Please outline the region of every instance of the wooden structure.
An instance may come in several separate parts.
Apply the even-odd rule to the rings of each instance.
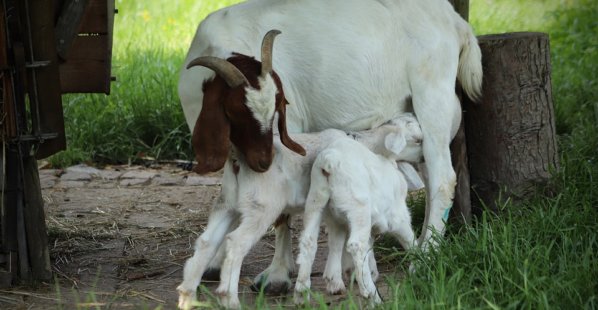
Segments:
[[[36,159],[44,158],[66,148],[61,94],[68,92],[93,92],[110,93],[110,69],[114,0],[2,0],[0,8],[0,66],[2,70],[0,77],[0,112],[2,151],[0,155],[0,187],[1,191],[0,228],[0,287],[16,283],[51,279],[44,211]]]

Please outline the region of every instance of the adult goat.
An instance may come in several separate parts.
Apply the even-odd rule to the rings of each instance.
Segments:
[[[222,168],[229,154],[230,140],[254,171],[262,172],[268,169],[272,160],[272,122],[275,112],[270,103],[245,105],[253,93],[245,91],[248,85],[262,92],[270,91],[277,102],[289,102],[285,124],[279,124],[283,144],[301,154],[301,147],[286,137],[286,127],[291,132],[309,132],[332,128],[347,130],[361,130],[375,127],[409,110],[415,113],[423,131],[423,152],[425,161],[427,202],[424,228],[418,242],[424,250],[434,243],[433,233],[443,234],[448,213],[452,205],[456,177],[451,162],[449,145],[457,130],[461,119],[460,103],[454,91],[457,78],[469,97],[476,99],[480,96],[482,76],[481,53],[471,28],[454,10],[447,0],[252,0],[214,12],[199,25],[184,64],[185,68],[198,57],[211,56],[227,62],[242,72],[243,78],[226,70],[216,75],[211,69],[201,68],[180,71],[179,94],[187,121],[194,134],[198,165],[194,168],[199,174]],[[271,266],[257,278],[261,279],[289,273],[290,236],[284,224],[276,230],[282,240],[277,241],[277,255]],[[284,32],[277,41],[271,66],[273,72],[259,78],[261,63],[255,59],[250,66],[246,58],[259,55],[261,37],[272,28]],[[229,101],[228,109],[243,109],[250,112],[247,119],[232,118],[224,108]],[[223,111],[217,119],[209,115],[215,110]],[[221,76],[230,76],[225,84]],[[219,261],[210,265],[219,267]]]

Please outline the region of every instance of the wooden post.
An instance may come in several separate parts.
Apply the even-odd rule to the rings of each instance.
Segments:
[[[455,9],[456,12],[460,14],[462,18],[468,21],[469,9],[469,0],[449,0]]]
[[[454,206],[451,216],[452,217],[464,222],[470,222],[471,214],[470,179],[466,144],[465,125],[464,118],[462,118],[461,124],[459,129],[451,144],[451,154],[453,167],[457,175],[457,184],[455,189]],[[449,0],[457,12],[461,15],[463,19],[468,20],[469,6],[469,0]],[[458,96],[462,101],[462,91],[459,85],[456,90]]]
[[[43,133],[57,133],[57,137],[47,140],[40,144],[35,155],[38,159],[45,158],[62,150],[66,149],[66,139],[64,131],[64,120],[61,97],[61,89],[54,29],[55,20],[53,14],[55,6],[53,0],[40,1],[26,0],[21,2],[20,8],[21,23],[30,27],[29,31],[31,35],[30,40],[27,40],[27,34],[24,30],[23,40],[25,45],[27,62],[50,62],[44,65],[36,66],[28,69],[28,90],[32,112],[33,124],[39,124],[39,133],[33,128],[34,134]],[[25,22],[29,19],[29,25]]]
[[[472,194],[492,210],[498,211],[496,201],[502,191],[511,198],[524,197],[531,192],[536,185],[546,182],[550,176],[550,169],[558,167],[558,160],[555,129],[555,119],[551,91],[551,72],[548,34],[542,33],[509,33],[478,37],[483,56],[484,77],[482,102],[478,104],[465,101],[466,130],[472,182],[473,186]]]
[[[47,281],[52,279],[52,274],[48,246],[48,238],[45,220],[44,203],[41,191],[37,162],[35,158],[26,154],[23,158],[23,162],[24,204],[24,209],[25,229],[27,233],[27,242],[31,271],[32,279],[36,281]]]

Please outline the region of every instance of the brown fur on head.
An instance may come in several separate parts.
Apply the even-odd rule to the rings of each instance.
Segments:
[[[266,172],[270,166],[274,155],[273,150],[273,141],[272,116],[269,126],[265,127],[256,120],[252,112],[246,105],[246,87],[249,86],[255,89],[260,89],[258,78],[261,68],[261,63],[251,57],[236,54],[226,60],[243,73],[249,85],[243,84],[233,87],[229,86],[226,81],[219,76],[210,81],[205,82],[203,86],[204,97],[202,109],[196,123],[193,134],[192,143],[198,164],[192,169],[198,173],[203,174],[219,170],[224,166],[230,150],[230,142],[236,147],[251,169],[257,172]],[[271,76],[277,88],[275,103],[275,111],[279,113],[278,126],[281,141],[284,145],[298,154],[305,155],[305,150],[288,136],[286,128],[286,102],[280,79],[273,70]]]

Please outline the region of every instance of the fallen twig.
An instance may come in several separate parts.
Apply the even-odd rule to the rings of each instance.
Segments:
[[[23,301],[19,299],[16,299],[5,296],[0,296],[0,301],[2,302],[9,303],[15,305],[23,303]]]
[[[83,308],[90,307],[100,307],[108,305],[106,303],[96,302],[88,302],[86,303],[76,303],[77,307],[85,307]]]
[[[164,273],[164,270],[156,270],[147,272],[142,272],[127,274],[126,277],[126,281],[128,282],[141,279],[148,279],[150,278]]]
[[[27,292],[20,291],[0,290],[0,293],[12,294],[14,295],[27,296],[42,299],[47,300],[51,300],[56,302],[61,301],[58,299],[49,297],[38,294]]]
[[[130,292],[129,290],[129,295],[135,297],[133,296],[138,296],[138,295],[155,301],[161,303],[165,303],[165,301],[158,298],[142,292],[136,291],[131,290]]]

